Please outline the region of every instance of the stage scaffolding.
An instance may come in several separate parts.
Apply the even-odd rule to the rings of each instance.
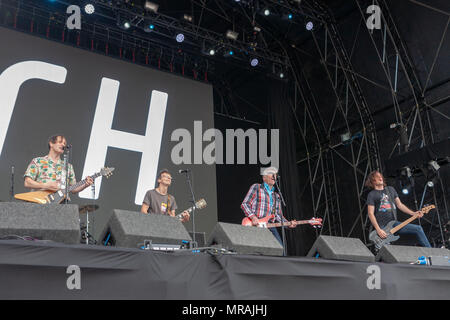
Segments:
[[[431,114],[436,113],[445,118],[450,119],[435,107],[449,100],[448,96],[439,97],[429,94],[437,85],[430,86],[429,81],[447,34],[450,20],[450,13],[415,0],[404,1],[413,6],[418,6],[447,18],[447,23],[434,50],[435,54],[431,68],[421,79],[418,68],[414,64],[407,45],[400,32],[390,3],[385,0],[352,0],[359,16],[359,25],[354,31],[351,46],[345,44],[343,33],[335,15],[326,5],[326,1],[312,0],[282,2],[273,0],[260,1],[224,2],[191,0],[192,5],[200,8],[203,15],[209,14],[237,25],[234,16],[253,25],[258,21],[254,11],[267,5],[280,10],[289,10],[314,22],[314,27],[307,39],[313,43],[311,51],[299,43],[283,43],[278,40],[273,25],[265,28],[259,37],[259,47],[255,52],[258,57],[272,62],[274,67],[283,68],[289,71],[293,98],[292,114],[295,122],[300,148],[297,159],[298,170],[307,172],[306,182],[302,184],[300,198],[313,216],[323,218],[324,224],[317,234],[359,238],[367,244],[370,224],[365,203],[368,190],[363,186],[368,174],[373,170],[383,170],[383,162],[403,153],[431,145],[436,142],[436,135]],[[182,66],[183,73],[189,69],[195,79],[207,81],[207,73],[214,73],[214,64],[224,61],[194,51],[207,42],[217,45],[229,45],[238,50],[247,45],[241,41],[231,41],[197,21],[192,25],[181,23],[159,13],[154,23],[170,31],[184,31],[200,40],[188,50],[181,52],[160,39],[156,41],[109,26],[87,22],[81,46],[112,55],[113,48],[134,62],[144,64],[157,64],[158,68],[172,71],[178,63],[178,70]],[[52,14],[37,6],[34,1],[16,1],[20,6],[11,6],[12,0],[0,1],[3,11],[6,5],[12,7],[10,15],[1,15],[1,24],[16,28],[17,18],[26,18],[27,27],[36,33],[39,21],[48,24],[47,38],[80,44],[76,37],[70,40],[68,31],[64,28],[64,16]],[[422,221],[426,232],[435,246],[448,245],[448,240],[445,236],[445,223],[449,221],[448,198],[441,176],[437,172],[434,188],[426,190],[426,186],[417,189],[414,202],[406,204],[411,208],[418,209],[419,202],[436,204],[436,212]],[[362,81],[384,91],[390,96],[392,103],[382,110],[393,113],[396,123],[407,129],[407,143],[398,136],[385,157],[380,149],[378,130],[372,109],[361,87]],[[352,64],[354,49],[361,36],[366,36],[376,57],[372,62],[382,68],[384,79],[374,80],[355,70]],[[214,88],[221,101],[215,105],[215,113],[252,123],[244,117],[231,97],[232,86],[227,79],[215,79],[221,86]],[[317,95],[318,90],[315,86],[306,67],[306,58],[309,62],[314,61],[328,81],[320,84],[333,96],[334,105],[323,105]],[[381,30],[369,30],[366,26],[367,15],[366,8],[371,5],[378,5],[381,10]],[[132,15],[136,13],[131,9],[121,7],[113,9]],[[139,16],[134,21],[134,27],[143,27],[144,20]],[[341,190],[343,180],[351,181],[344,195]],[[400,86],[400,77],[408,85]],[[240,58],[249,68],[247,59]],[[57,30],[57,35],[52,37],[52,30]],[[424,193],[423,201],[416,200]],[[97,1],[102,6],[108,6]]]

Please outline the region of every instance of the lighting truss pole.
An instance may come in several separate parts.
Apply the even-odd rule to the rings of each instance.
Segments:
[[[364,189],[364,183],[369,172],[380,168],[378,145],[374,121],[354,71],[333,17],[323,5],[316,1],[312,1],[313,6],[316,10],[317,18],[321,20],[325,30],[325,48],[322,48],[313,30],[312,35],[323,66],[336,100],[336,106],[331,122],[326,126],[322,117],[307,80],[300,71],[301,67],[291,61],[297,75],[296,80],[302,97],[311,97],[303,99],[305,114],[303,128],[307,127],[305,121],[309,121],[316,134],[316,141],[320,148],[313,153],[308,152],[306,157],[297,163],[307,163],[309,173],[312,202],[314,215],[322,216],[325,222],[321,232],[339,236],[360,236],[366,243],[366,222],[364,218],[366,200],[362,197]],[[343,227],[337,182],[341,174],[347,175],[350,171],[354,178],[354,198],[359,211],[352,227],[344,231]],[[336,128],[340,123],[344,124],[344,129],[356,138],[347,143],[332,143],[333,134],[337,134]],[[336,159],[349,168],[347,172],[336,172]],[[327,60],[334,57],[336,65],[332,69]]]
[[[437,57],[440,52],[444,38],[447,32],[449,25],[450,17],[447,13],[447,24],[444,30],[431,67],[426,77],[425,84],[421,83],[417,70],[410,57],[406,44],[401,36],[388,4],[386,0],[374,0],[374,4],[380,6],[383,37],[381,45],[376,39],[372,32],[368,33],[379,59],[378,59],[388,81],[394,103],[397,121],[406,125],[408,129],[408,146],[411,151],[434,143],[433,130],[430,113],[430,109],[426,101],[427,95],[427,86]],[[442,220],[448,220],[447,196],[439,174],[434,188],[427,190],[426,185],[424,188],[425,203],[436,203],[436,214],[423,219],[430,224],[428,229],[424,228],[430,238],[431,233],[437,229],[437,234],[438,242],[443,240]],[[389,56],[389,46],[393,46],[391,55],[395,57],[395,75],[393,81],[389,69],[389,60],[385,57]],[[403,74],[408,86],[400,92],[398,82],[399,74]],[[401,108],[402,103],[398,103],[400,93],[407,97],[404,108]],[[397,154],[395,152],[399,143],[398,138],[389,155],[389,159]],[[358,0],[355,0],[361,14],[362,21],[365,21],[365,17],[364,12]],[[412,104],[407,105],[412,99]]]

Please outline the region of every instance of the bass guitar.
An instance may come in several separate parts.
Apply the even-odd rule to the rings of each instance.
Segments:
[[[395,234],[396,232],[404,227],[408,224],[416,219],[419,216],[416,214],[411,217],[395,227],[393,227],[396,221],[391,221],[382,229],[387,235],[386,239],[382,239],[374,229],[369,235],[369,239],[374,245],[377,251],[381,249],[385,245],[387,245],[399,239],[401,237]],[[435,208],[434,204],[425,207],[420,210],[421,213],[426,214],[431,210]]]
[[[44,190],[39,191],[29,192],[17,194],[14,197],[19,200],[36,203],[43,204],[50,204],[54,203],[58,204],[62,202],[65,198],[64,192],[61,190],[56,191]],[[114,168],[103,167],[100,171],[90,177],[94,180],[100,176],[104,176],[107,178],[109,178],[114,170]],[[85,184],[86,182],[86,178],[73,185],[68,188],[68,193]]]
[[[265,228],[280,227],[283,226],[281,225],[288,226],[292,225],[292,221],[285,222],[283,223],[279,222],[275,223],[269,223],[268,221],[272,220],[274,217],[274,215],[269,215],[263,218],[259,219],[258,220],[258,224],[255,226]],[[310,220],[306,220],[296,221],[297,225],[304,224],[309,224],[316,228],[320,228],[322,225],[322,218],[311,218]],[[245,226],[253,226],[252,220],[250,218],[246,217],[242,220],[242,225]]]

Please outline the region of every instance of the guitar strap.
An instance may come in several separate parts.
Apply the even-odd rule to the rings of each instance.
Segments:
[[[170,194],[167,194],[168,198],[167,203],[167,213],[169,213],[171,207],[170,206]]]

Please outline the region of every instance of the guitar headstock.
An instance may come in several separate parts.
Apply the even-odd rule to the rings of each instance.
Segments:
[[[424,207],[419,211],[423,213],[424,213],[424,214],[429,212],[431,210],[435,208],[435,205],[429,205]]]
[[[100,170],[101,175],[107,177],[105,178],[109,178],[112,174],[112,172],[116,169],[114,168],[105,167]]]
[[[207,205],[206,201],[203,199],[201,199],[195,203],[196,210],[197,209],[202,209],[206,207]]]
[[[322,225],[322,218],[310,218],[312,219],[308,220],[308,223],[315,228],[320,228]]]

